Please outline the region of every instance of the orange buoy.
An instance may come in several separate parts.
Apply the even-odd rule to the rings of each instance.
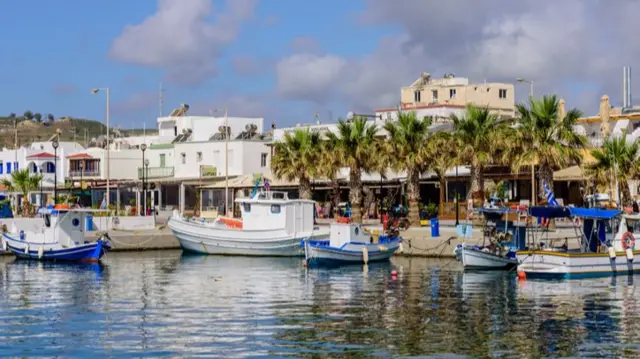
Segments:
[[[526,280],[526,273],[523,271],[518,271],[517,274],[519,280]]]

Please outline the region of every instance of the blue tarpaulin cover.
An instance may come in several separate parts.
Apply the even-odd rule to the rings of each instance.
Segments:
[[[547,207],[541,206],[539,207],[531,207],[529,211],[530,215],[535,217],[554,218],[561,218],[570,217],[570,211],[565,207],[555,207],[551,206]]]
[[[589,208],[573,207],[569,207],[569,209],[571,216],[591,219],[602,220],[609,220],[621,214],[621,211],[616,209],[609,209]]]

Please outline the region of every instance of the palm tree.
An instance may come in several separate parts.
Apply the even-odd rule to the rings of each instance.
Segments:
[[[381,162],[381,158],[376,156],[382,149],[381,143],[376,137],[378,131],[377,126],[369,124],[365,118],[358,117],[350,122],[339,120],[336,133],[328,132],[327,138],[337,146],[335,147],[343,158],[344,165],[349,168],[349,197],[351,206],[353,222],[362,223],[362,215],[361,208],[363,200],[363,187],[361,177],[363,172],[368,173],[377,169],[377,164]]]
[[[22,211],[23,215],[27,215],[29,211],[30,205],[28,198],[29,193],[39,188],[41,180],[43,178],[41,174],[31,174],[28,169],[25,168],[11,173],[11,180],[5,178],[0,181],[1,184],[5,187],[8,192],[17,192],[23,194],[23,209]]]
[[[33,116],[36,121],[40,123],[42,122],[42,114],[38,113],[35,113]]]
[[[311,199],[311,187],[310,180],[316,173],[316,160],[317,162],[320,143],[320,138],[319,134],[308,130],[295,130],[294,132],[285,134],[284,138],[274,144],[274,151],[271,163],[271,168],[274,174],[278,178],[285,178],[290,181],[299,180],[299,186],[300,198],[307,199]]]
[[[24,112],[23,117],[27,120],[33,120],[34,117],[33,113],[29,110],[28,110]]]
[[[594,149],[590,151],[596,162],[585,166],[586,174],[593,179],[600,185],[608,184],[612,192],[613,188],[613,181],[617,181],[618,185],[617,190],[622,194],[622,206],[628,206],[632,204],[632,199],[628,182],[631,178],[636,177],[640,171],[640,143],[638,140],[631,142],[627,141],[627,135],[605,138],[602,148]]]
[[[500,150],[504,149],[503,145],[509,129],[505,122],[501,122],[496,115],[492,114],[488,108],[482,108],[472,105],[467,105],[464,117],[459,117],[453,114],[451,117],[454,127],[454,135],[459,146],[458,150],[460,163],[465,164],[470,166],[470,187],[467,194],[467,198],[473,198],[477,205],[482,203],[484,199],[484,178],[483,173],[487,166],[493,162],[494,157],[500,153]]]
[[[558,111],[559,99],[554,95],[546,95],[540,100],[530,99],[528,107],[523,104],[517,104],[516,110],[520,118],[518,122],[517,140],[512,143],[517,144],[513,164],[516,172],[525,164],[536,163],[539,167],[539,174],[540,178],[538,194],[545,194],[544,185],[546,183],[553,190],[553,171],[566,167],[573,163],[580,164],[582,160],[581,150],[585,148],[588,139],[574,131],[573,127],[582,114],[578,109],[572,109],[565,114],[563,118],[558,118]]]
[[[340,188],[338,180],[338,175],[341,168],[344,167],[343,161],[343,157],[339,152],[339,148],[335,142],[335,138],[328,138],[324,141],[322,141],[319,153],[319,157],[317,165],[317,174],[329,180],[331,186],[332,192],[331,196],[332,210],[333,215],[335,216],[337,212],[340,200]]]
[[[387,146],[388,153],[393,154],[390,158],[391,162],[391,167],[396,171],[405,171],[407,175],[408,218],[411,225],[419,225],[420,218],[419,213],[420,191],[420,174],[425,172],[428,168],[427,153],[426,149],[428,145],[430,135],[429,128],[432,122],[431,118],[418,119],[416,115],[415,111],[402,111],[398,109],[398,122],[388,122],[383,126],[389,135],[389,141],[384,144]]]
[[[439,213],[444,213],[444,205],[446,201],[445,195],[446,179],[446,172],[453,167],[458,164],[458,143],[454,135],[448,132],[437,132],[431,139],[427,147],[428,152],[427,156],[431,169],[435,172],[440,184],[440,198]]]

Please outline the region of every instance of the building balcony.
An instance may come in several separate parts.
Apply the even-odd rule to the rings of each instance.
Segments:
[[[101,174],[99,169],[87,169],[85,170],[69,170],[69,177],[82,177],[99,177]]]
[[[174,167],[172,166],[170,167],[147,167],[145,178],[157,178],[170,177],[174,176]],[[142,180],[143,169],[142,167],[138,167],[138,178]]]

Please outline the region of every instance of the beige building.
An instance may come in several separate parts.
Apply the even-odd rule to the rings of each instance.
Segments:
[[[420,77],[409,86],[401,89],[401,102],[403,107],[417,109],[438,106],[464,106],[471,104],[488,108],[499,115],[512,117],[515,113],[515,93],[513,84],[505,83],[494,83],[470,84],[468,78],[459,78],[447,73],[443,78],[432,78],[429,73],[422,73]]]

